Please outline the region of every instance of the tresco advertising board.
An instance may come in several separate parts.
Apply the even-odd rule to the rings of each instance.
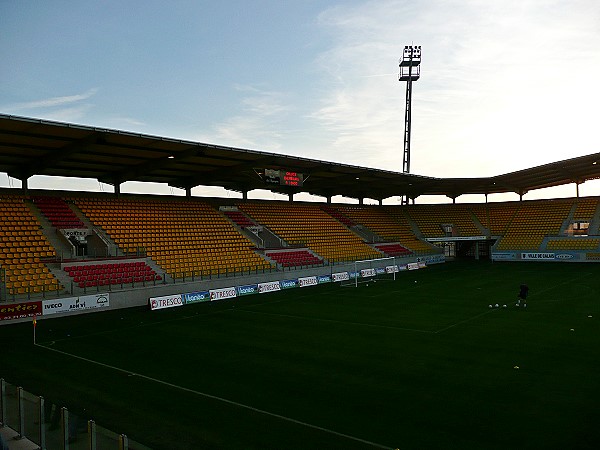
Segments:
[[[209,291],[211,301],[215,301],[227,299],[237,297],[237,291],[236,287],[228,287],[230,288],[214,289]]]
[[[172,295],[156,297],[151,297],[149,300],[151,310],[156,310],[169,308],[183,306],[183,301],[181,293],[180,294]]]
[[[332,276],[333,281],[336,282],[345,281],[350,279],[348,272],[342,272],[338,273],[333,273]]]
[[[301,287],[313,286],[318,284],[317,278],[316,276],[312,276],[310,277],[306,277],[298,278],[298,286]]]
[[[264,293],[277,291],[281,290],[281,286],[279,281],[272,281],[274,282],[259,283],[258,286],[258,292],[260,293]]]

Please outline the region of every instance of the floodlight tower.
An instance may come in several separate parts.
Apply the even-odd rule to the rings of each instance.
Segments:
[[[421,46],[415,46],[412,45],[404,47],[403,55],[399,62],[399,81],[407,81],[406,94],[405,116],[404,139],[403,168],[403,173],[410,173],[410,150],[411,128],[411,112],[412,90],[412,82],[418,80],[420,76],[421,50]],[[408,196],[404,195],[402,201],[403,204],[408,204]]]

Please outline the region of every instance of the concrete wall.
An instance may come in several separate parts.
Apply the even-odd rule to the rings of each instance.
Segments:
[[[215,278],[208,280],[170,283],[145,286],[114,291],[110,291],[107,286],[100,288],[87,290],[85,294],[79,295],[89,295],[100,292],[110,292],[110,306],[105,308],[86,310],[43,316],[39,316],[40,320],[111,310],[148,305],[149,298],[222,288],[254,284],[271,281],[279,281],[309,276],[328,275],[339,272],[353,271],[355,267],[354,262],[349,263],[266,273],[255,274],[223,278]],[[396,259],[397,264],[402,265],[418,261],[418,257]],[[31,318],[0,321],[0,325],[27,321],[31,321]],[[73,294],[60,297],[50,297],[54,300],[58,298],[73,298]],[[427,264],[445,262],[437,259]]]

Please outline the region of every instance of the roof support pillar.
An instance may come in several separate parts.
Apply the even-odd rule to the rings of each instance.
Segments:
[[[293,193],[288,193],[288,201],[293,202]]]
[[[580,195],[579,188],[579,182],[576,182],[576,196],[578,199]]]
[[[22,190],[26,192],[28,192],[29,189],[28,184],[29,177],[25,177],[20,180],[22,184]]]
[[[190,187],[186,187],[185,189],[186,197],[189,198],[193,195],[191,195],[192,188]]]
[[[528,193],[528,190],[526,189],[520,189],[521,190],[517,191],[518,195],[519,193],[520,201],[523,201],[523,196]]]
[[[361,196],[361,198],[359,198],[359,205],[363,205],[364,204],[364,200]]]
[[[114,186],[115,192],[116,197],[120,197],[121,191],[121,187],[120,189],[121,183],[119,182],[115,182]]]
[[[330,205],[332,201],[332,196],[327,196],[326,199],[328,205]]]
[[[248,200],[248,191],[244,190],[242,192],[242,198],[244,201]]]

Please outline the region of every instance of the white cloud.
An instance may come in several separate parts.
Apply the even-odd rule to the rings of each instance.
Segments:
[[[61,107],[74,104],[75,103],[79,103],[92,97],[98,92],[98,88],[93,88],[84,93],[67,96],[54,97],[13,104],[7,109],[14,110],[27,110],[49,108]]]
[[[396,76],[378,76],[397,68],[397,61],[405,44],[423,45],[422,78],[413,85],[412,172],[441,177],[494,175],[594,152],[594,108],[600,101],[600,90],[593,88],[600,74],[600,28],[600,6],[593,1],[453,1],[432,0],[416,2],[377,0],[350,7],[339,6],[321,13],[318,21],[334,40],[332,47],[318,58],[317,62],[328,82],[324,84],[322,102],[310,116],[329,133],[334,160],[401,171],[402,163],[405,83],[398,83]]]
[[[287,93],[263,89],[255,86],[237,85],[233,88],[242,94],[239,104],[239,113],[213,126],[211,133],[194,137],[200,141],[217,142],[222,145],[227,145],[245,148],[262,150],[271,152],[280,150],[284,139],[285,127],[281,125],[292,110]]]
[[[43,99],[34,100],[3,106],[2,109],[36,117],[42,116],[46,119],[65,122],[73,122],[80,121],[86,117],[94,105],[88,101],[97,94],[98,88],[93,88],[83,93],[65,96],[52,97]]]
[[[114,116],[103,120],[103,126],[108,128],[112,128],[121,130],[134,129],[138,129],[141,127],[145,127],[147,124],[144,122],[132,117],[120,116]]]
[[[94,106],[90,104],[85,103],[78,105],[74,105],[67,107],[63,107],[48,111],[43,114],[44,118],[60,122],[82,122],[93,107]]]

